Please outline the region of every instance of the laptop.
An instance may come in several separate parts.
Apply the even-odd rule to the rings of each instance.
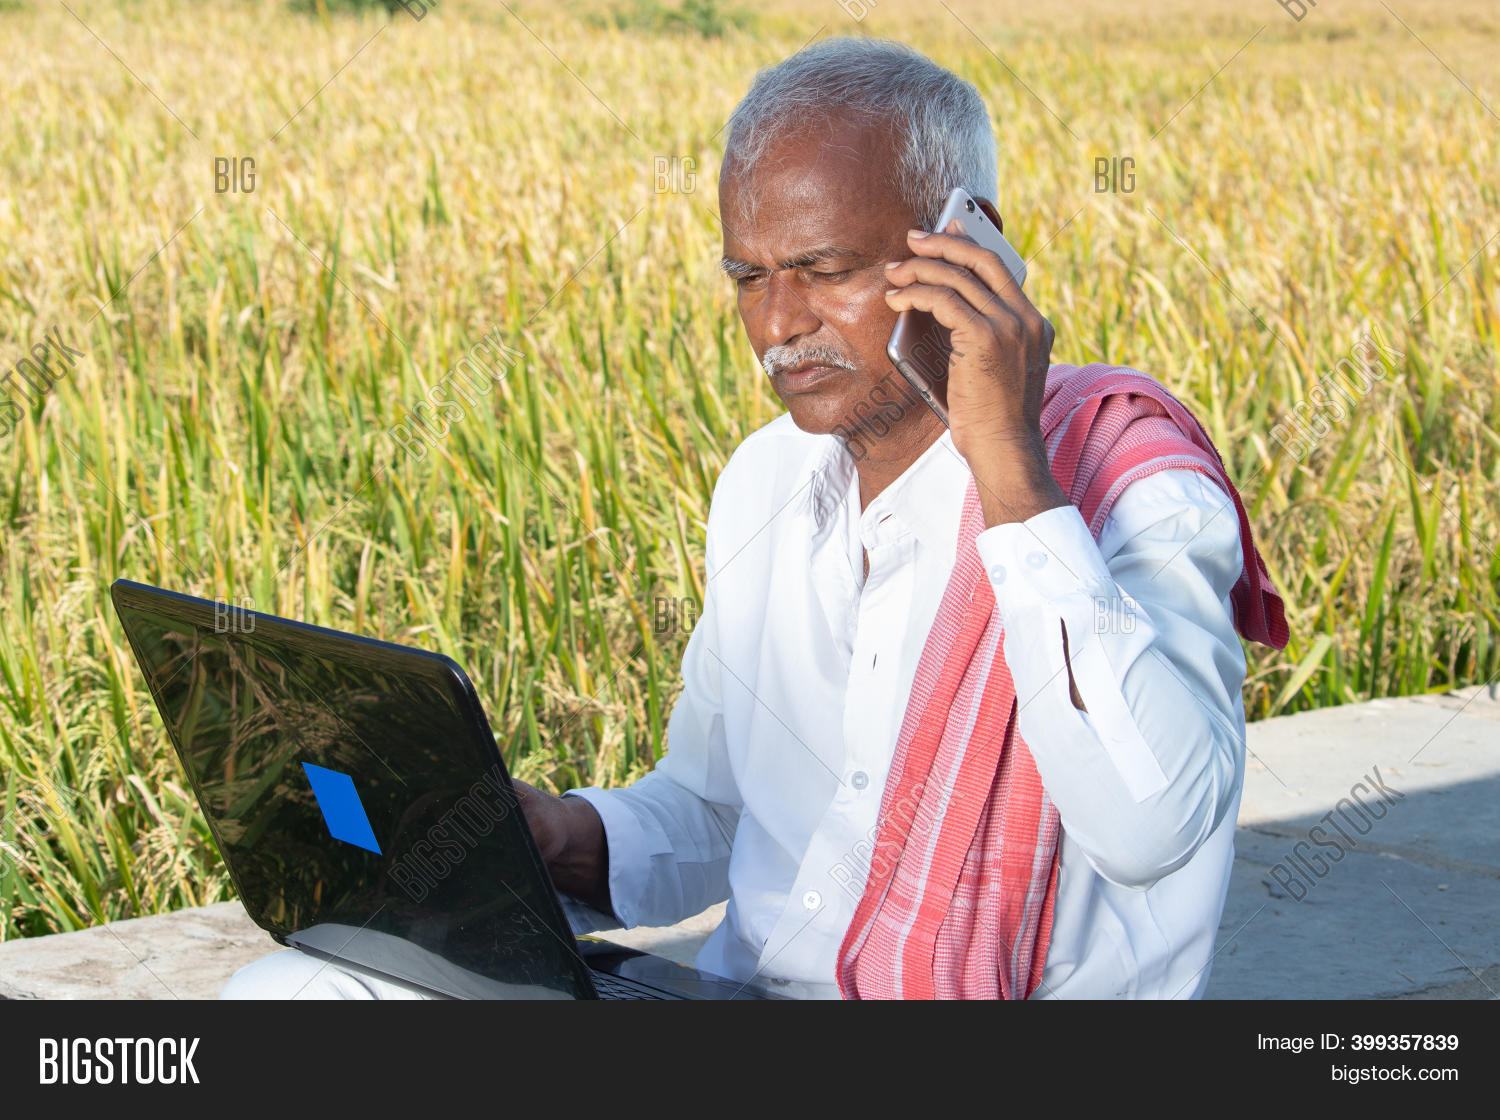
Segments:
[[[576,938],[528,828],[476,691],[461,667],[447,656],[298,622],[120,579],[110,588],[116,611],[238,894],[251,918],[281,944],[451,998],[674,999],[756,999],[785,997],[595,938]]]

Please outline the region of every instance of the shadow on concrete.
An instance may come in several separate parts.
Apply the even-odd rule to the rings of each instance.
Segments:
[[[1330,827],[1325,810],[1283,820],[1258,821],[1238,828],[1234,870],[1206,998],[1498,998],[1500,990],[1500,776],[1419,790],[1385,801],[1373,800],[1369,815],[1336,817],[1345,835]]]

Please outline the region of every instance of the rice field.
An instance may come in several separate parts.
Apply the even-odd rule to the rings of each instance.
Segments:
[[[633,781],[661,755],[683,647],[703,589],[703,528],[713,481],[738,442],[782,411],[741,332],[720,256],[715,187],[726,118],[756,70],[822,35],[865,34],[903,38],[976,84],[996,115],[1006,232],[1031,264],[1028,291],[1057,327],[1056,361],[1107,360],[1152,372],[1195,409],[1235,475],[1292,629],[1286,652],[1252,646],[1244,703],[1251,718],[1490,681],[1500,672],[1500,397],[1496,383],[1500,14],[1487,2],[1287,3],[1029,4],[990,0],[721,4],[361,3],[0,2],[0,370],[13,374],[0,400],[0,940],[231,898],[230,887],[107,599],[120,576],[447,653],[469,668],[514,773],[549,789]]]

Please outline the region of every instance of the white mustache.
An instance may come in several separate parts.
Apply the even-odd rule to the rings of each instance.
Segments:
[[[761,359],[763,367],[768,376],[811,363],[819,364],[850,371],[856,367],[842,352],[828,345],[817,344],[795,348],[781,343],[767,349]]]

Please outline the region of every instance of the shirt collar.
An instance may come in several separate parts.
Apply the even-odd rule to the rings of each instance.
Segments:
[[[912,534],[922,546],[954,550],[966,486],[972,477],[966,462],[954,447],[947,427],[863,512],[859,512],[855,462],[841,438],[827,434],[821,453],[815,456],[810,470],[809,505],[817,539],[824,537],[839,520],[837,516],[849,502],[859,523],[859,534],[868,544]]]

